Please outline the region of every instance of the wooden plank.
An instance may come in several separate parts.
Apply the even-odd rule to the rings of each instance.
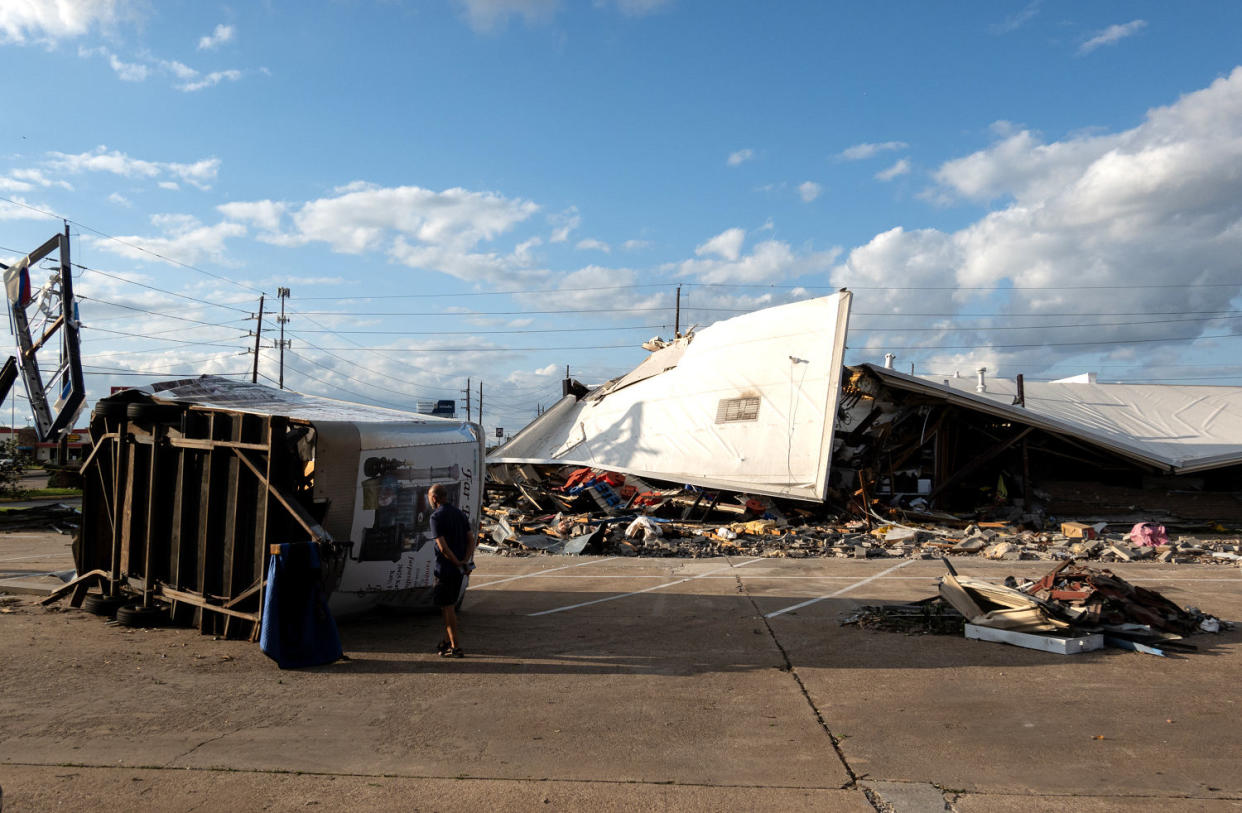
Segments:
[[[178,587],[182,586],[183,547],[185,540],[183,525],[185,512],[186,464],[187,451],[178,448],[175,453],[176,459],[172,485],[173,491],[170,523],[168,536],[169,542],[168,560],[169,566],[168,581]]]
[[[258,613],[249,613],[232,609],[211,603],[201,595],[192,592],[180,590],[163,585],[158,585],[155,592],[161,597],[192,605],[203,611],[218,613],[224,616],[242,619],[256,623],[260,620]]]
[[[168,441],[173,447],[189,449],[208,450],[228,448],[237,448],[258,451],[267,451],[268,447],[264,444],[258,443],[228,440],[220,440],[205,438],[201,439],[180,437],[170,437]]]
[[[81,584],[89,586],[108,577],[108,572],[101,569],[96,569],[81,575],[54,590],[44,598],[39,601],[40,605],[47,606],[73,591]]]
[[[236,563],[239,510],[241,496],[240,482],[242,469],[235,455],[230,455],[227,464],[228,471],[224,491],[221,563],[221,592],[226,598],[231,597],[236,577],[237,561]],[[230,430],[231,440],[235,442],[241,442],[245,419],[245,415],[232,417]],[[230,618],[226,617],[224,621],[224,636],[228,635]],[[216,497],[218,501],[222,495],[218,491]]]
[[[119,478],[119,486],[123,492],[122,511],[120,524],[119,569],[119,578],[124,578],[129,575],[129,568],[131,556],[133,516],[135,508],[134,503],[134,468],[136,461],[136,446],[125,442],[121,449],[122,463]]]
[[[276,498],[304,530],[317,542],[330,541],[327,533],[294,499],[283,493],[283,488],[275,484],[268,482],[271,495]],[[266,479],[255,464],[239,449],[233,449],[235,455],[243,462],[258,476]]]

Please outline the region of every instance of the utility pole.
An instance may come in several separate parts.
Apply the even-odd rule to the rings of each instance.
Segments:
[[[278,342],[279,352],[279,388],[284,390],[284,352],[289,343],[284,339],[285,328],[285,324],[288,320],[285,314],[285,303],[290,294],[290,288],[278,287],[278,296],[281,301],[281,315],[276,319],[280,325],[280,338]]]
[[[263,321],[264,303],[264,295],[261,294],[260,299],[256,328],[254,332],[255,338],[254,356],[252,374],[252,383],[257,383],[257,379],[259,362],[259,354],[261,334]]]
[[[478,420],[478,422],[481,428],[483,423],[483,381],[480,379],[479,388]]]
[[[468,377],[465,389],[463,391],[465,395],[464,399],[467,413],[467,421],[470,422],[471,418],[471,381]]]
[[[680,338],[680,303],[681,285],[678,283],[676,290],[675,321],[675,338]]]

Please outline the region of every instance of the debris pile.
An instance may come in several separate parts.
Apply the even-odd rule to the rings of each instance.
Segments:
[[[56,503],[40,505],[28,508],[14,508],[0,512],[0,532],[6,532],[28,530],[50,530],[60,533],[76,533],[81,523],[81,510],[74,506]]]
[[[1041,579],[1020,584],[1011,576],[1001,585],[960,575],[948,560],[944,560],[949,572],[940,582],[939,595],[910,604],[858,607],[839,623],[866,629],[903,632],[907,634],[958,634],[1068,654],[1109,645],[1159,655],[1169,652],[1190,652],[1197,648],[1183,640],[1185,636],[1201,632],[1217,633],[1234,625],[1192,607],[1182,608],[1158,592],[1133,585],[1112,572],[1068,560],[1057,565]]]
[[[1090,560],[1105,563],[1145,561],[1175,564],[1208,562],[1242,567],[1242,537],[1221,526],[1194,527],[1211,535],[1170,535],[1165,526],[1142,522],[1121,528],[1105,523],[1064,522],[1039,528],[1033,521],[981,521],[941,512],[910,512],[870,504],[865,511],[856,503],[836,514],[826,505],[653,482],[634,476],[580,466],[492,465],[483,511],[483,548],[510,556],[530,553],[700,557],[730,555],[800,558],[823,556],[849,558],[931,558],[975,556],[1004,561],[1041,560],[1053,561]]]

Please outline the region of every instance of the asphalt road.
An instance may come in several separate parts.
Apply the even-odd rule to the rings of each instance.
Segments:
[[[39,608],[29,596],[0,602],[0,749],[0,777],[6,811],[77,807],[143,810],[400,809],[404,810],[553,809],[1010,811],[1079,810],[1232,811],[1242,809],[1242,747],[1236,679],[1242,662],[1242,631],[1197,637],[1198,654],[1166,659],[1114,650],[1061,656],[951,637],[880,633],[839,626],[838,619],[855,605],[932,596],[944,566],[932,561],[876,560],[514,558],[482,557],[462,617],[467,658],[445,661],[431,652],[441,632],[434,615],[371,615],[339,624],[349,661],[314,669],[282,672],[251,643],[214,640],[187,629],[129,630],[75,610]],[[1228,619],[1242,619],[1242,571],[1235,567],[1134,564],[1116,568],[1126,578]],[[37,570],[66,560],[65,537],[0,536],[0,568]],[[1048,563],[958,559],[961,573],[993,579],[1042,575]]]

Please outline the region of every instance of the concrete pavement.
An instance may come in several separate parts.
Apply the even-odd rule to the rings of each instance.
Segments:
[[[317,669],[282,672],[251,643],[214,640],[187,629],[127,630],[78,611],[39,608],[27,597],[7,601],[0,625],[0,780],[7,812],[70,804],[135,809],[368,809],[382,807],[436,810],[492,808],[924,810],[1224,810],[1242,809],[1236,676],[1242,657],[1242,633],[1197,637],[1199,654],[1168,659],[1112,650],[1065,657],[957,638],[877,633],[837,625],[839,617],[856,604],[914,600],[933,594],[942,564],[885,560],[503,558],[482,556],[462,617],[468,658],[444,661],[430,652],[441,633],[434,615],[374,615],[340,623],[348,661]],[[1228,619],[1242,619],[1242,570],[1230,567],[1132,565],[1116,568],[1126,578]],[[960,572],[986,578],[1040,575],[1048,563],[961,559]],[[0,535],[0,558],[39,554],[39,543]],[[48,534],[40,566],[55,565],[64,538]]]

